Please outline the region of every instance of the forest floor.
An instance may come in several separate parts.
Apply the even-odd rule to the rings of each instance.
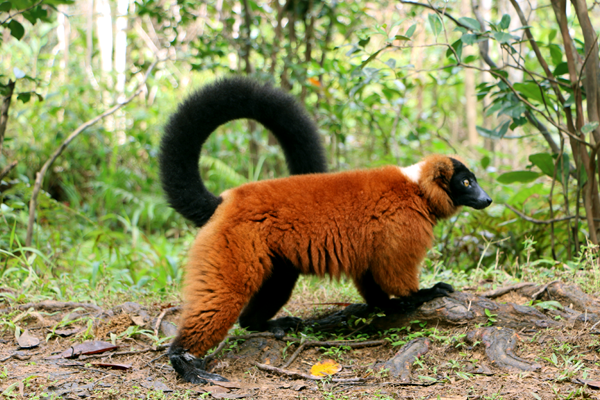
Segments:
[[[279,340],[268,334],[249,334],[238,329],[231,331],[231,338],[216,350],[208,368],[230,380],[201,386],[187,383],[177,377],[165,354],[167,343],[162,337],[174,334],[179,308],[171,304],[141,305],[129,302],[106,309],[90,304],[44,301],[2,309],[4,328],[0,337],[0,392],[5,398],[50,399],[187,399],[197,398],[242,399],[537,399],[600,398],[600,302],[572,285],[554,280],[545,285],[521,284],[484,292],[479,288],[464,288],[447,298],[435,299],[408,315],[369,315],[359,306],[351,306],[358,316],[348,316],[343,304],[322,304],[317,314],[296,295],[286,307],[287,311],[312,321],[302,331]],[[332,360],[340,371],[323,379],[310,375],[311,367],[322,360]]]

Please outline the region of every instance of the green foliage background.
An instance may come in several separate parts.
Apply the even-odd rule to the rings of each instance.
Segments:
[[[300,98],[317,121],[334,171],[391,164],[410,165],[429,153],[460,154],[496,203],[485,211],[464,210],[453,219],[440,223],[436,229],[437,242],[424,266],[427,272],[451,282],[476,271],[491,271],[483,278],[504,272],[523,279],[519,264],[529,259],[558,260],[555,269],[578,268],[579,243],[586,244],[586,223],[531,224],[504,207],[508,204],[540,221],[574,214],[580,205],[577,183],[568,177],[569,149],[565,148],[555,173],[556,155],[526,117],[531,108],[518,99],[520,95],[538,107],[551,107],[556,100],[543,87],[549,84],[523,74],[512,90],[500,77],[509,77],[509,67],[487,75],[476,45],[488,39],[496,61],[509,64],[512,50],[523,67],[540,75],[543,71],[524,41],[522,28],[512,28],[510,16],[498,8],[490,10],[490,26],[484,29],[475,18],[460,14],[461,2],[431,3],[457,16],[462,27],[430,9],[392,2],[231,2],[166,2],[139,0],[128,7],[126,92],[133,91],[143,73],[157,56],[162,60],[152,74],[142,94],[124,108],[125,142],[110,119],[91,126],[59,157],[46,177],[38,209],[32,247],[24,247],[31,186],[37,171],[69,133],[116,102],[115,73],[102,74],[97,41],[81,4],[56,1],[13,0],[0,4],[2,87],[17,80],[0,161],[0,168],[17,159],[19,165],[2,181],[0,219],[0,273],[2,284],[20,289],[13,300],[34,294],[94,299],[106,292],[170,295],[177,288],[194,230],[165,204],[158,180],[157,151],[163,125],[181,98],[202,84],[225,74],[247,74],[285,87]],[[287,175],[282,153],[260,126],[253,133],[245,120],[223,126],[206,144],[200,168],[210,190],[217,193],[244,182]],[[564,80],[565,56],[550,8],[539,7],[532,15],[531,29],[557,78]],[[68,58],[57,49],[57,14],[66,13],[70,28]],[[479,140],[474,144],[467,139],[466,106],[476,106]],[[475,69],[478,95],[475,102],[467,103],[464,70]],[[155,32],[151,49],[143,32]],[[578,51],[585,54],[581,37],[575,34]],[[559,144],[560,133],[550,125],[550,133]],[[591,8],[590,17],[599,22],[598,9]],[[246,6],[250,9],[251,25],[245,25]],[[572,16],[568,23],[577,31],[578,21]]]

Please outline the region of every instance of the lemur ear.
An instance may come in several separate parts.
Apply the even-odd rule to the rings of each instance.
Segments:
[[[422,170],[422,176],[427,178],[432,183],[434,182],[447,188],[453,175],[454,169],[451,159],[448,156],[434,155],[426,158]]]

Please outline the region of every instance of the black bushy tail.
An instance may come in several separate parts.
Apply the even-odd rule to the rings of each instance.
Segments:
[[[228,121],[245,118],[256,120],[272,132],[279,142],[284,151],[288,168],[291,174],[319,173],[327,171],[325,151],[320,141],[315,124],[302,106],[289,94],[268,84],[262,84],[248,78],[240,77],[232,77],[219,80],[200,89],[179,105],[178,110],[169,118],[161,144],[159,160],[162,185],[171,206],[178,212],[198,226],[204,225],[215,211],[222,199],[209,192],[201,180],[198,163],[202,145],[215,129]]]

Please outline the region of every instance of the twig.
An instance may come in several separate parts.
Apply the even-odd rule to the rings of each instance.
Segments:
[[[445,9],[441,10],[429,4],[410,1],[400,0],[400,3],[405,4],[418,6],[422,7],[427,8],[434,11],[439,14],[443,15],[453,21],[455,24],[468,30],[471,30],[468,26],[464,25],[451,15],[447,13]]]
[[[121,102],[115,105],[101,114],[87,121],[74,130],[45,163],[37,174],[29,205],[29,215],[26,238],[26,247],[31,246],[33,235],[33,227],[35,219],[37,204],[37,198],[39,194],[43,180],[47,171],[53,163],[62,153],[69,144],[72,141],[87,128],[93,125],[105,117],[112,114],[133,100],[143,89],[147,80],[155,66],[159,60],[155,60],[148,69],[144,77],[133,94]]]
[[[159,356],[154,358],[138,369],[140,369],[140,370],[145,368],[154,362],[167,355],[167,353],[164,353],[160,355]]]
[[[204,361],[205,365],[213,359],[226,347],[229,342],[228,338],[227,338],[223,340],[213,352],[209,354],[204,357]]]
[[[3,169],[0,173],[0,181],[7,175],[8,175],[13,168],[18,164],[18,161],[15,160]]]
[[[156,352],[163,351],[163,348],[153,348],[149,347],[149,348],[138,350],[125,351],[117,352],[103,353],[97,354],[83,355],[78,357],[78,360],[84,360],[92,358],[102,358],[107,357],[127,355],[140,354],[150,352]]]
[[[444,381],[442,380],[435,380],[437,381],[419,383],[411,382],[386,382],[378,383],[377,386],[389,385],[394,386],[417,386],[426,387],[431,386]]]
[[[326,379],[323,377],[318,377],[293,371],[286,370],[268,365],[259,363],[253,363],[257,368],[264,371],[286,376],[297,379],[316,380],[318,381]],[[329,378],[328,381],[333,382],[363,382],[367,380],[363,378]]]
[[[499,297],[503,295],[512,291],[515,291],[524,287],[533,286],[535,283],[527,282],[523,282],[514,285],[506,286],[493,290],[482,293],[481,296],[486,297],[491,299]]]
[[[165,315],[170,312],[176,311],[181,309],[181,307],[179,306],[173,306],[175,307],[171,307],[164,309],[158,317],[154,328],[154,335],[158,337],[160,325]]]
[[[9,110],[15,85],[15,81],[9,80],[6,86],[6,94],[3,99],[0,108],[0,153],[2,149],[8,118],[8,110]]]
[[[292,363],[305,348],[310,347],[329,347],[346,346],[352,348],[359,348],[377,346],[384,345],[390,343],[386,340],[377,340],[373,341],[354,342],[338,341],[315,341],[305,342],[300,345],[281,368],[285,368],[289,367]]]
[[[76,368],[88,371],[95,372],[116,376],[118,377],[119,375],[113,373],[108,371],[99,369],[86,367],[82,365],[76,364],[59,364],[59,367],[66,368]]]
[[[20,10],[14,14],[10,15],[0,23],[0,25],[4,25],[8,20],[12,19],[16,16],[23,13],[28,11],[40,5],[43,1],[44,0],[41,0],[27,8]]]
[[[560,282],[559,280],[555,280],[548,283],[543,286],[537,291],[533,294],[532,294],[531,298],[534,300],[538,300],[541,295],[547,290],[550,285]]]
[[[21,310],[27,310],[31,308],[36,310],[57,311],[61,311],[67,309],[84,308],[91,309],[95,311],[102,311],[102,308],[96,305],[89,303],[67,302],[60,302],[49,300],[36,303],[28,303],[8,308],[0,309],[0,313],[4,313],[12,311],[16,309]]]
[[[520,217],[524,219],[529,222],[536,224],[545,225],[558,222],[569,220],[575,218],[574,216],[570,216],[558,218],[550,220],[541,220],[530,217],[524,214],[513,207],[507,204],[505,204],[505,208],[506,207],[515,213]]]

